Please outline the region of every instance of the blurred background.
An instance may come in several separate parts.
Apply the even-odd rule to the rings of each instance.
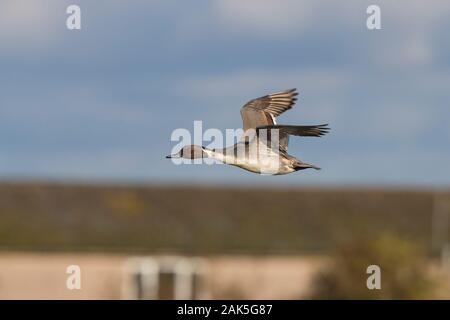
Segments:
[[[448,39],[450,5],[449,1],[303,1],[285,0],[159,1],[1,0],[0,13],[0,298],[51,299],[194,299],[198,298],[249,299],[333,299],[340,298],[397,299],[450,298],[450,131],[449,120],[450,46]],[[306,171],[284,176],[259,176],[226,165],[176,165],[164,158],[176,144],[169,138],[177,127],[193,131],[193,120],[203,120],[203,128],[241,128],[240,107],[250,99],[296,86],[300,93],[296,107],[279,118],[285,124],[330,124],[332,132],[321,139],[291,139],[290,153],[323,168],[321,172]],[[81,30],[66,29],[67,8],[72,3],[81,7]],[[381,31],[366,28],[367,7],[376,3],[381,9]],[[367,290],[368,265],[380,265],[382,290]],[[68,290],[66,283],[68,265],[81,266],[81,289]]]

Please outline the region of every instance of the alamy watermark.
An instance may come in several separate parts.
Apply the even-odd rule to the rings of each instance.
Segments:
[[[69,15],[66,20],[66,25],[67,29],[72,30],[80,30],[81,28],[81,8],[77,5],[71,5],[67,7],[66,12]]]
[[[81,288],[81,270],[80,266],[76,265],[69,265],[66,269],[66,273],[70,275],[66,278],[66,285],[67,289],[72,290],[80,290]]]
[[[377,5],[370,5],[369,7],[368,5],[366,12],[369,16],[368,16],[366,21],[366,25],[369,30],[380,30],[381,28],[381,10],[379,6]]]
[[[381,288],[381,268],[377,265],[371,265],[367,267],[366,272],[366,273],[371,275],[367,278],[366,285],[369,290],[373,290],[375,289],[380,290]]]
[[[245,131],[242,129],[226,129],[224,134],[220,129],[215,128],[211,128],[204,130],[202,121],[194,121],[193,128],[193,136],[188,129],[182,128],[175,129],[171,135],[171,142],[178,142],[172,147],[170,158],[175,165],[186,164],[228,164],[240,166],[243,165],[258,168],[262,174],[274,174],[278,172],[282,159],[280,155],[280,133],[278,129],[261,127],[256,129],[249,129]]]

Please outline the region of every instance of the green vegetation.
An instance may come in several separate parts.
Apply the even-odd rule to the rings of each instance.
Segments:
[[[326,270],[319,272],[314,281],[312,299],[421,299],[433,297],[438,281],[431,279],[429,267],[424,252],[410,242],[389,234],[384,234],[374,240],[356,239],[340,246],[334,254],[331,263]],[[375,289],[369,290],[366,285],[366,280],[373,272],[366,273],[366,268],[374,264],[380,267],[380,290]]]
[[[433,196],[432,192],[406,191],[352,190],[267,189],[263,192],[242,188],[144,186],[87,186],[79,185],[2,183],[0,187],[0,245],[3,249],[48,250],[96,250],[162,252],[174,252],[198,254],[233,253],[250,253],[254,254],[283,253],[293,254],[330,252],[335,242],[362,235],[369,238],[381,232],[392,232],[429,250]]]

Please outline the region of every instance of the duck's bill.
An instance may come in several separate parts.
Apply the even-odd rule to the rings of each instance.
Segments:
[[[179,158],[181,157],[177,154],[172,154],[174,155],[168,155],[165,157],[169,159],[170,158]]]

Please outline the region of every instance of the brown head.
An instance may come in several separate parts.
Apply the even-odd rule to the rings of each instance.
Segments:
[[[188,159],[205,158],[207,157],[207,155],[204,147],[196,145],[187,145],[182,148],[179,152],[165,157],[168,158],[184,158]]]

